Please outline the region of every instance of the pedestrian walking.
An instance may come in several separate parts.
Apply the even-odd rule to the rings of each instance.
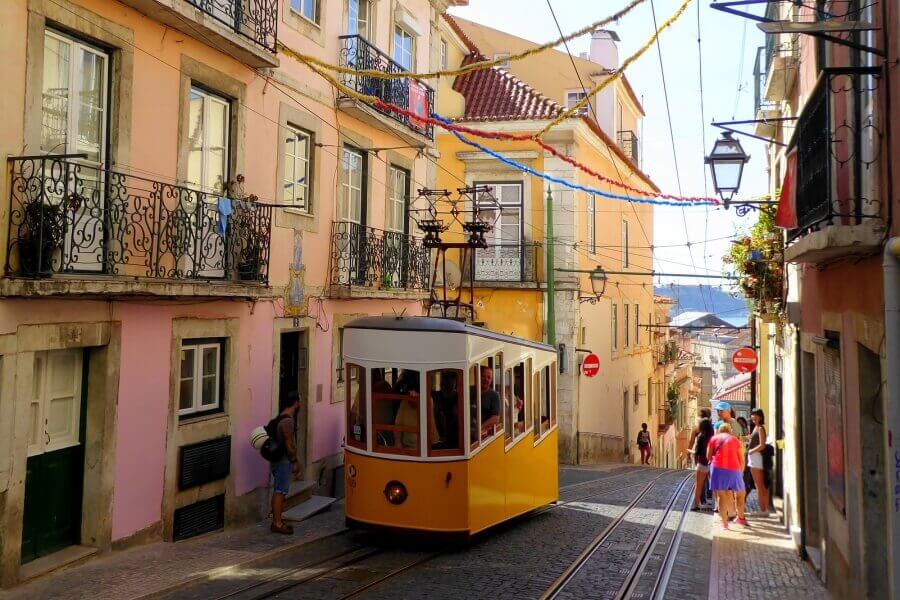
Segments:
[[[709,461],[707,455],[707,447],[709,442],[715,434],[710,418],[704,418],[699,421],[698,431],[693,452],[696,464],[695,471],[695,479],[696,479],[694,504],[692,510],[696,511],[700,510],[704,501],[705,491],[707,481],[709,473]]]
[[[296,433],[296,416],[300,408],[300,396],[298,392],[289,392],[281,402],[281,411],[265,428],[272,431],[276,444],[275,454],[270,455],[276,460],[270,460],[270,467],[274,479],[272,501],[271,499],[272,517],[271,529],[272,533],[293,534],[293,527],[284,523],[282,516],[285,500],[290,490],[291,480],[299,477],[301,470],[298,460],[295,437]]]
[[[771,510],[770,497],[764,462],[764,455],[767,443],[767,432],[765,426],[764,412],[759,408],[751,412],[751,421],[754,427],[750,436],[748,455],[748,462],[755,488],[757,492],[759,505],[759,515],[768,515]]]
[[[646,423],[642,423],[642,427],[637,436],[637,444],[639,448],[641,457],[641,464],[645,464],[649,465],[652,447],[651,442],[651,437]]]
[[[731,511],[732,500],[736,504],[737,524],[748,527],[745,515],[745,490],[743,478],[744,456],[742,441],[733,435],[731,425],[723,422],[718,429],[718,433],[714,435],[707,445],[707,458],[710,464],[710,478],[711,488],[718,498],[719,513],[724,530],[729,528],[729,515]]]

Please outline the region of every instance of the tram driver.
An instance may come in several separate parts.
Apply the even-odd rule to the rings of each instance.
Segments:
[[[487,365],[481,365],[480,370],[481,408],[481,436],[483,440],[494,432],[494,427],[500,423],[500,410],[501,404],[499,394],[493,388],[493,369]],[[470,390],[470,402],[473,408],[477,402],[476,391],[473,386]],[[477,429],[477,423],[472,423],[473,431]],[[476,414],[473,409],[470,414]]]

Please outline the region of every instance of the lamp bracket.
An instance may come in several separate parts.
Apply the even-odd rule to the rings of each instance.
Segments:
[[[746,125],[762,123],[766,124],[782,122],[796,121],[798,117],[779,117],[781,118],[763,119],[757,119],[721,122],[712,122],[711,125],[715,127],[734,134],[743,135],[786,148],[787,144],[774,139],[739,130],[731,127],[737,125]]]

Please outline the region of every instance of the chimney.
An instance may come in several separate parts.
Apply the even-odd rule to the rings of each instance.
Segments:
[[[617,43],[620,39],[616,32],[611,30],[597,30],[592,34],[590,46],[589,57],[591,61],[598,64],[607,69],[617,69],[619,66],[619,59]]]

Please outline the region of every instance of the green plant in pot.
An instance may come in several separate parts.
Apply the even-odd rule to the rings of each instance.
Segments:
[[[21,274],[30,277],[44,277],[52,274],[54,256],[61,247],[64,233],[64,214],[61,206],[39,201],[33,201],[24,206],[21,226],[19,226],[17,244]]]

